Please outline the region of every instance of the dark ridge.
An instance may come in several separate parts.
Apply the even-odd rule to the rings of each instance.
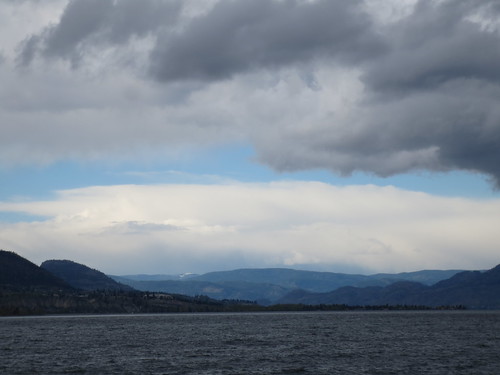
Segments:
[[[343,287],[328,293],[312,293],[307,291],[293,292],[283,297],[278,303],[315,305],[324,304],[371,305],[423,305],[431,307],[448,306],[464,306],[471,309],[500,309],[500,265],[484,272],[478,271],[467,271],[461,272],[446,280],[441,281],[432,286],[428,286],[418,283],[405,281],[397,282],[385,287]]]
[[[47,260],[41,264],[41,267],[56,276],[63,280],[74,288],[80,289],[88,291],[95,290],[105,290],[130,291],[135,290],[131,287],[117,282],[103,273],[99,271],[78,263],[68,260]]]
[[[446,279],[460,271],[450,270],[427,270],[394,274],[361,275],[297,270],[281,268],[265,268],[263,269],[240,269],[229,271],[212,272],[201,275],[192,275],[185,277],[166,275],[148,275],[110,276],[116,281],[129,285],[137,290],[150,291],[171,292],[194,296],[202,294],[216,299],[240,299],[253,300],[264,305],[269,305],[275,303],[292,291],[297,289],[309,292],[326,293],[346,286],[357,287],[382,287],[402,281],[418,282],[427,285],[431,285],[441,280]]]
[[[160,280],[156,281],[138,280],[130,280],[125,278],[113,276],[115,280],[123,282],[137,290],[144,291],[173,293],[191,296],[203,295],[220,300],[245,300],[256,301],[261,304],[268,305],[290,292],[292,289],[273,284],[255,283],[240,281],[224,281],[216,282],[200,281],[191,279],[183,280]]]
[[[37,288],[41,289],[45,288],[52,289],[72,289],[67,283],[46,270],[41,268],[33,263],[13,252],[2,250],[0,250],[0,285],[4,288],[10,289],[29,288]]]

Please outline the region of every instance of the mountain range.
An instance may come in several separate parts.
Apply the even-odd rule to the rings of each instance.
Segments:
[[[397,282],[385,287],[371,287],[359,288],[347,286],[327,293],[314,293],[302,290],[297,290],[280,299],[277,303],[295,303],[315,305],[324,304],[369,305],[423,305],[433,307],[455,305],[461,305],[473,309],[500,309],[500,265],[484,272],[476,271],[466,271],[458,273],[450,278],[429,286],[414,282],[406,281]]]
[[[116,281],[99,271],[69,260],[46,260],[40,266],[41,268],[48,271],[53,275],[63,280],[73,288],[87,291],[92,290],[107,290],[130,291],[134,290],[134,288]]]
[[[181,311],[228,311],[225,306],[230,303],[234,312],[235,304],[246,305],[246,310],[255,311],[258,305],[287,306],[341,306],[425,306],[430,307],[457,306],[475,309],[500,309],[500,265],[486,271],[422,271],[395,274],[355,275],[274,268],[270,269],[244,269],[178,277],[173,280],[161,280],[162,276],[138,275],[125,277],[117,276],[110,277],[99,271],[68,260],[51,260],[43,262],[40,267],[12,252],[0,250],[0,313],[16,311],[16,303],[21,305],[26,313],[47,312],[150,312]]]
[[[368,276],[364,275],[307,271],[279,268],[267,268],[263,269],[243,269],[228,271],[212,272],[201,275],[192,275],[188,277],[178,278],[172,275],[166,275],[167,279],[161,280],[161,275],[155,275],[153,279],[146,275],[110,276],[115,280],[139,290],[148,290],[166,292],[172,292],[189,295],[206,295],[212,298],[221,299],[234,299],[255,300],[260,304],[267,305],[276,303],[293,291],[298,289],[310,292],[329,292],[345,286],[364,287],[375,286],[382,287],[390,285],[400,280],[419,282],[425,285],[432,285],[439,281],[455,275],[460,270],[430,270],[393,274],[377,274]]]
[[[137,291],[130,287],[119,284],[101,272],[71,261],[63,260],[52,260],[43,263],[41,267],[12,252],[0,250],[0,315],[23,315],[64,314],[71,313],[75,314],[134,313],[197,312],[216,312],[249,310],[258,306],[241,301],[216,301],[204,296],[200,297],[193,297],[173,294],[155,293]]]

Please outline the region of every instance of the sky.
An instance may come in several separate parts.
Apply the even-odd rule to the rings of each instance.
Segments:
[[[146,0],[4,0],[0,2],[0,248],[13,251],[38,264],[47,259],[69,259],[114,275],[198,273],[241,268],[278,267],[352,273],[402,272],[424,269],[489,269],[500,263],[500,68],[500,3],[496,0]]]

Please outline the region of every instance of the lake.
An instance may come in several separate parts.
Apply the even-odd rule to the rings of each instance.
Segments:
[[[448,311],[402,312],[378,311],[373,312],[261,313],[132,315],[9,317],[0,318],[0,374],[468,374],[498,374],[500,367],[500,311]]]

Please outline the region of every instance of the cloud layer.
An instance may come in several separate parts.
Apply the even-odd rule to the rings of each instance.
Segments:
[[[343,175],[362,170],[384,176],[416,170],[448,171],[456,169],[485,173],[500,185],[500,111],[497,104],[500,93],[500,41],[499,8],[496,1],[454,0],[385,1],[301,0],[286,1],[268,0],[243,1],[225,0],[204,2],[171,0],[119,1],[45,1],[4,2],[0,6],[2,49],[0,53],[0,160],[3,165],[40,162],[48,163],[66,158],[87,159],[113,159],[169,157],[190,148],[239,141],[252,143],[259,161],[279,171],[324,168]]]
[[[46,217],[37,221],[0,224],[0,235],[3,247],[14,250],[36,262],[51,258],[75,260],[114,274],[203,272],[244,267],[266,267],[277,266],[334,270],[338,271],[397,272],[421,269],[455,268],[476,269],[490,268],[498,263],[498,237],[500,200],[477,200],[439,197],[387,187],[366,186],[336,187],[323,183],[301,182],[278,182],[262,184],[189,185],[159,185],[151,186],[129,185],[98,187],[60,191],[55,200],[8,203],[0,203],[0,211],[11,211]]]

